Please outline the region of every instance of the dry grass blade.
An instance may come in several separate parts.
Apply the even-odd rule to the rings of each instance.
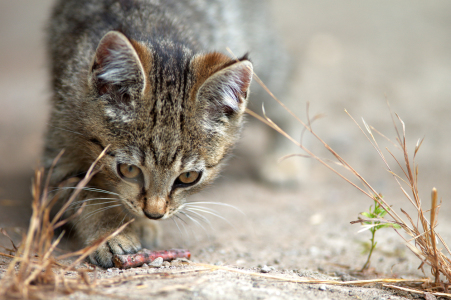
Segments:
[[[4,228],[0,228],[0,233],[8,238],[12,245],[13,249],[9,249],[5,247],[1,246],[0,247],[1,247],[10,252],[15,252],[19,249],[17,247],[10,236],[9,235]]]
[[[402,284],[400,283],[408,284],[429,283],[431,279],[410,279],[388,278],[377,279],[363,280],[345,281],[327,280],[321,280],[309,278],[295,278],[289,277],[285,275],[274,275],[243,270],[225,266],[220,266],[207,264],[197,263],[192,263],[192,265],[201,266],[213,271],[214,270],[221,270],[253,276],[282,281],[298,283],[315,284],[345,285],[351,285],[358,286],[362,285],[378,283],[393,284]]]
[[[436,203],[436,191],[433,192],[433,204],[431,210],[431,222],[429,222],[422,208],[418,188],[418,167],[414,161],[423,142],[423,138],[417,141],[412,159],[410,159],[407,149],[406,138],[406,127],[399,115],[390,113],[397,135],[396,139],[398,146],[394,143],[403,157],[403,162],[399,161],[391,151],[386,149],[391,156],[402,170],[402,176],[395,173],[385,157],[372,132],[374,129],[363,120],[366,132],[350,114],[346,112],[362,132],[375,149],[402,192],[417,211],[417,217],[416,221],[403,211],[409,222],[404,221],[390,206],[386,199],[376,196],[382,194],[377,191],[350,165],[322,139],[312,129],[310,120],[304,123],[267,89],[265,85],[255,76],[257,82],[290,114],[308,131],[334,156],[338,163],[348,169],[367,191],[363,189],[351,180],[335,169],[325,160],[318,157],[303,145],[291,137],[279,127],[263,113],[263,117],[249,110],[247,112],[283,135],[308,154],[304,156],[311,157],[318,161],[368,197],[377,202],[381,207],[385,209],[391,218],[388,222],[401,225],[404,233],[414,239],[408,241],[400,231],[394,229],[405,242],[407,246],[421,261],[421,269],[425,263],[430,266],[435,280],[428,288],[438,289],[447,293],[448,287],[451,283],[451,261],[436,245],[437,238],[451,255],[450,250],[440,234],[435,231],[435,227],[438,211]],[[399,130],[396,120],[401,124],[402,129]],[[408,185],[409,193],[402,185]],[[441,280],[441,276],[445,277],[445,281]],[[307,111],[307,119],[310,116]],[[384,135],[380,134],[389,141]]]
[[[18,248],[4,276],[0,282],[0,297],[21,298],[45,298],[44,292],[60,289],[69,292],[90,287],[82,283],[83,277],[86,282],[85,273],[79,271],[80,279],[67,281],[57,270],[64,266],[66,270],[72,269],[78,263],[96,249],[99,245],[120,232],[128,223],[123,226],[108,236],[101,239],[91,246],[76,252],[63,255],[57,258],[54,257],[54,252],[63,234],[53,240],[55,230],[65,222],[60,220],[65,211],[95,174],[95,166],[105,153],[106,148],[92,165],[83,179],[78,182],[70,198],[56,214],[52,219],[50,215],[50,210],[55,203],[57,195],[52,198],[48,197],[49,173],[45,180],[43,170],[36,170],[33,185],[32,215],[27,234]],[[73,256],[80,256],[75,262],[68,267],[57,262],[58,259],[66,258]]]

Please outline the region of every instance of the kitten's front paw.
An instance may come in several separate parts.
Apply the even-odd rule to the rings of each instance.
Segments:
[[[108,268],[113,267],[113,255],[132,254],[137,252],[142,249],[139,239],[137,235],[129,234],[120,234],[115,237],[106,242],[106,243],[95,250],[92,254],[88,256],[88,261],[93,264],[100,266],[104,268]]]

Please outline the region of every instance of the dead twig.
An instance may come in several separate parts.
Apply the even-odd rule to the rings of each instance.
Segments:
[[[163,258],[164,261],[169,261],[173,260],[177,258],[184,258],[188,259],[192,256],[189,251],[184,249],[177,249],[158,251],[152,251],[144,249],[139,252],[135,254],[121,255],[114,255],[113,259],[114,265],[118,268],[124,269],[141,266],[145,263],[149,263],[159,257]]]

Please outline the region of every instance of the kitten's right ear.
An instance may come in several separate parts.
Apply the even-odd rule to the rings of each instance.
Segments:
[[[115,94],[125,101],[133,95],[142,94],[145,89],[146,81],[144,70],[138,54],[131,42],[126,36],[119,32],[115,31],[109,31],[100,41],[96,51],[94,61],[92,66],[91,79],[93,84],[99,95],[110,94]]]

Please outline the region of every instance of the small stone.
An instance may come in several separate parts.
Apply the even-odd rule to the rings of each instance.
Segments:
[[[430,293],[425,293],[424,296],[425,296],[425,300],[436,300],[436,297]]]
[[[271,270],[271,268],[265,265],[261,268],[261,272],[264,273],[269,273]]]
[[[146,263],[144,263],[141,267],[145,269],[148,269],[149,267],[150,266]]]
[[[162,257],[158,257],[154,260],[149,264],[148,263],[148,267],[157,268],[161,267],[163,264],[163,259]]]
[[[324,291],[326,290],[326,286],[323,284],[319,286],[319,290]]]
[[[177,260],[173,260],[172,262],[171,260],[171,266],[181,266],[183,263],[181,261]]]
[[[107,269],[108,274],[109,273],[112,273],[113,272],[112,269]]]
[[[352,275],[346,274],[342,274],[340,277],[341,280],[346,282],[349,281],[355,281],[356,279],[357,278],[350,276]]]
[[[171,264],[169,262],[165,261],[162,263],[163,268],[164,267],[170,267]]]

